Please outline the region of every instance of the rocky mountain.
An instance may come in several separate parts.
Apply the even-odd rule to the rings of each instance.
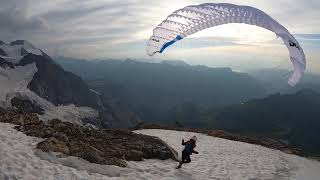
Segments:
[[[107,99],[101,94],[90,89],[86,83],[78,76],[70,72],[65,71],[61,66],[56,63],[45,53],[28,42],[23,40],[18,40],[8,44],[0,41],[0,82],[1,86],[0,95],[0,106],[3,108],[14,108],[23,111],[38,113],[42,119],[47,119],[58,118],[64,120],[85,123],[91,123],[100,127],[126,127],[133,126],[140,120],[137,116],[124,107]]]
[[[319,136],[320,120],[319,122],[320,113],[319,109],[320,105],[320,95],[319,93],[309,89],[305,89],[293,94],[275,94],[265,98],[253,100],[224,108],[217,109],[213,109],[204,116],[205,121],[209,123],[208,127],[213,127],[217,129],[221,129],[236,133],[262,135],[280,139],[291,146],[301,148],[302,150],[310,155],[320,156],[320,140]]]

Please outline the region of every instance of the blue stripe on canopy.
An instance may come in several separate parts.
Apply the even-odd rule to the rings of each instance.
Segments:
[[[165,49],[173,44],[178,41],[182,39],[183,39],[183,36],[182,38],[179,34],[176,38],[171,41],[168,42],[164,44],[160,51],[161,54]]]

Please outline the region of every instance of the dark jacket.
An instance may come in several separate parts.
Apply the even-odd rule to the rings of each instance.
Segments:
[[[185,151],[189,153],[190,156],[193,152],[194,153],[198,154],[198,152],[193,149],[196,147],[196,144],[194,140],[190,139],[190,140],[186,142],[185,143],[183,139],[182,141],[182,145],[185,146],[184,150],[182,151]]]

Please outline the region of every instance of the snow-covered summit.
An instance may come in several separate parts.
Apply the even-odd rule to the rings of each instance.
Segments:
[[[39,55],[43,55],[42,51],[39,49],[35,47],[30,43],[28,41],[22,40],[17,40],[10,43],[9,44],[2,41],[0,41],[0,57],[8,61],[16,64],[17,63],[25,56],[29,54]]]

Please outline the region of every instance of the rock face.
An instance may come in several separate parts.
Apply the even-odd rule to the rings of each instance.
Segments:
[[[18,65],[20,66],[24,66],[35,62],[38,70],[35,74],[32,80],[28,85],[28,88],[39,96],[56,105],[66,105],[73,104],[77,106],[87,106],[96,109],[100,107],[94,97],[94,95],[80,77],[72,73],[64,71],[64,69],[53,61],[49,56],[45,54],[41,56],[32,54],[27,55],[22,58]],[[96,122],[94,120],[90,122],[96,125],[101,123]]]
[[[32,54],[28,54],[17,64],[23,66],[35,62],[38,70],[27,87],[41,97],[51,102],[56,105],[63,105],[74,104],[77,106],[84,106],[97,107],[97,104],[91,94],[88,87],[82,80],[80,77],[72,73],[65,71],[48,56],[46,55],[40,56]]]
[[[48,139],[38,144],[36,147],[46,152],[52,151],[55,152],[60,152],[67,155],[80,157],[92,163],[112,165],[123,167],[127,166],[125,161],[139,161],[143,159],[150,159],[152,158],[164,160],[170,158],[176,160],[177,154],[172,148],[158,138],[144,135],[137,134],[127,130],[99,130],[89,127],[85,127],[67,122],[62,122],[57,119],[52,120],[46,123],[40,121],[36,115],[27,113],[5,112],[0,115],[0,122],[5,122],[19,125],[16,128],[30,136],[34,136]]]
[[[3,56],[7,56],[7,55],[4,50],[0,49],[0,55]]]
[[[13,63],[9,62],[8,62],[4,59],[0,57],[0,67],[4,68],[7,67],[14,68],[14,67]],[[2,50],[3,51],[4,50],[0,49],[0,55]]]

